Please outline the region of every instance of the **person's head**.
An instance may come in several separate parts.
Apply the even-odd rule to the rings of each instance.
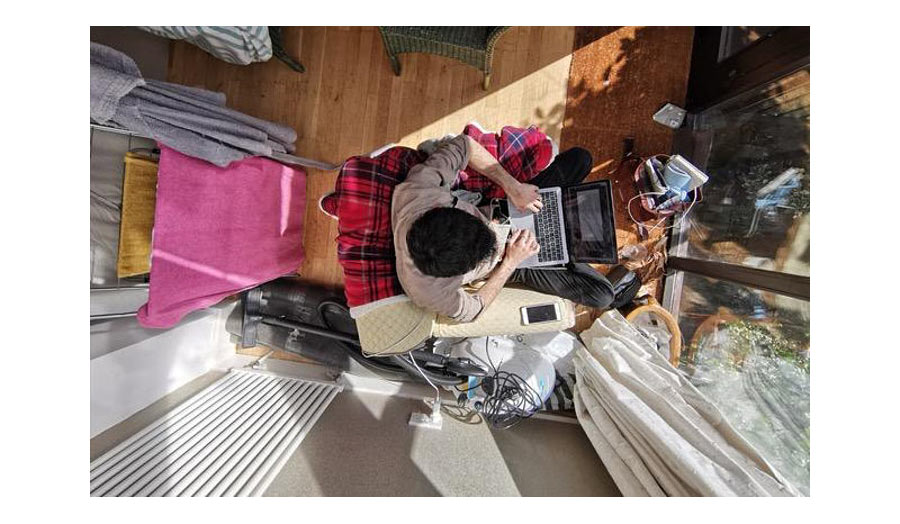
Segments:
[[[469,213],[455,208],[442,207],[430,210],[418,218],[408,231],[406,240],[409,252],[417,268],[426,275],[437,277],[450,277],[464,274],[476,267],[478,263],[493,256],[496,248],[496,237],[492,231],[485,223]]]

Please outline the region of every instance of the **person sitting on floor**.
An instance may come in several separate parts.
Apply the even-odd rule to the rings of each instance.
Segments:
[[[575,147],[560,154],[550,165],[527,184],[519,182],[509,174],[497,160],[475,140],[464,134],[442,143],[424,162],[411,168],[406,178],[393,192],[391,214],[398,275],[402,287],[411,300],[419,306],[461,322],[471,322],[490,304],[507,282],[519,284],[537,291],[555,295],[594,308],[618,307],[616,290],[607,278],[586,264],[570,263],[564,269],[516,268],[522,261],[538,253],[540,248],[531,230],[516,230],[508,235],[508,228],[497,225],[478,207],[453,195],[451,189],[459,171],[471,166],[504,190],[510,203],[520,210],[538,213],[542,207],[538,187],[564,187],[580,183],[590,171],[593,159],[588,151]],[[465,292],[463,285],[485,279],[485,284],[473,293]],[[636,279],[633,273],[627,272],[621,282]]]

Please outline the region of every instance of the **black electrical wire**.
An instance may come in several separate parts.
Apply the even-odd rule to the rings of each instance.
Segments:
[[[501,371],[496,372],[490,379],[491,394],[485,398],[479,411],[485,419],[491,423],[493,427],[500,429],[507,429],[532,416],[543,405],[539,394],[523,379],[518,374]]]
[[[372,371],[389,380],[404,381],[409,381],[411,377],[406,371],[398,367],[383,363],[373,359],[369,359],[360,354],[358,348],[353,347],[349,344],[340,341],[336,342],[348,353],[350,357],[364,367]]]
[[[361,365],[379,374],[393,376],[397,380],[413,380],[428,382],[420,379],[421,375],[418,369],[410,362],[397,355],[393,356],[388,359],[372,358],[367,358],[361,354],[359,349],[341,340],[335,340],[353,359]],[[349,309],[344,305],[338,302],[328,300],[324,300],[317,305],[317,313],[322,323],[330,330],[337,331],[331,323],[323,310],[329,306],[338,310],[349,317]],[[436,384],[454,386],[464,383],[465,378],[438,374],[422,369],[429,379]],[[390,360],[394,365],[383,362],[383,360]]]
[[[341,340],[334,340],[338,345],[347,352],[349,356],[362,366],[390,380],[403,381],[408,381],[410,378],[407,372],[401,368],[372,359],[365,358],[360,352],[359,348]],[[337,309],[349,317],[349,310],[342,304],[338,302],[327,300],[323,300],[317,307],[317,313],[321,322],[329,329],[333,331],[337,331],[335,327],[330,322],[328,317],[324,312],[324,308],[330,306]]]
[[[456,387],[457,391],[464,393],[471,391],[477,390],[482,384],[483,382],[483,378],[479,383],[468,387],[464,389],[460,388],[458,384]]]
[[[499,370],[494,364],[491,357],[489,347],[489,338],[485,339],[485,349],[489,364],[493,373],[482,379],[480,385],[485,394],[485,398],[480,404],[476,403],[476,410],[494,427],[498,429],[507,429],[530,417],[544,405],[540,395],[527,381],[517,374]]]
[[[265,317],[260,321],[264,324],[292,329],[298,329],[308,333],[356,345],[360,345],[358,339],[348,335],[338,332],[329,327],[332,331],[325,329],[306,323],[292,320],[286,317],[279,318],[271,317]]]
[[[424,374],[435,384],[450,386],[458,386],[467,380],[463,377],[449,376],[437,374],[417,367],[409,360],[400,355],[393,355],[390,359],[404,368],[414,377],[418,377]]]

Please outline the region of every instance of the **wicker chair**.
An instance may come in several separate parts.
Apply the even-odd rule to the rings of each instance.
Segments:
[[[397,26],[379,28],[381,33],[385,48],[392,65],[393,72],[399,76],[401,71],[398,55],[402,53],[430,53],[456,59],[473,66],[484,72],[483,88],[487,91],[491,78],[493,51],[498,40],[510,27],[483,27]]]

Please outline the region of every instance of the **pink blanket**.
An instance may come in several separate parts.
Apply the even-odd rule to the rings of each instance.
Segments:
[[[303,260],[302,233],[306,198],[305,172],[264,158],[254,157],[234,162],[224,168],[185,155],[161,145],[151,262],[149,300],[138,312],[138,320],[144,327],[163,328],[175,325],[186,313],[213,305],[225,297],[296,270]]]

